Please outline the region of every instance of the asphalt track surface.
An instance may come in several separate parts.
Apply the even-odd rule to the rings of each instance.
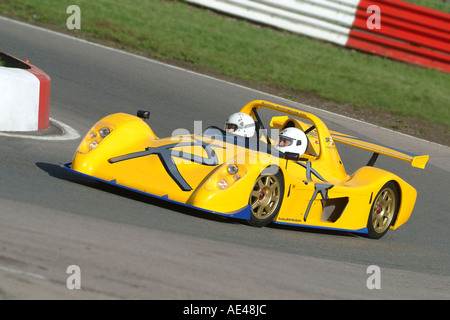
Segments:
[[[204,124],[222,126],[227,116],[251,100],[262,99],[316,113],[333,130],[351,134],[417,153],[430,154],[431,158],[425,170],[411,168],[408,163],[380,156],[376,166],[395,172],[417,188],[419,197],[411,219],[400,229],[388,232],[381,240],[372,240],[353,234],[278,226],[254,228],[240,222],[225,220],[109,187],[67,173],[59,166],[70,161],[81,139],[73,135],[46,140],[0,135],[0,299],[324,299],[450,299],[449,211],[450,169],[450,149],[445,147],[305,106],[247,88],[34,27],[0,18],[0,50],[29,61],[52,77],[51,118],[68,125],[83,136],[96,121],[109,114],[117,112],[135,113],[137,109],[147,109],[153,112],[148,122],[158,136],[169,136],[177,127],[194,131],[194,121],[202,120]],[[370,153],[339,144],[339,151],[350,174],[370,158]],[[67,267],[78,265],[81,271],[81,290],[70,290],[66,287]],[[366,272],[371,265],[379,266],[381,289],[368,289],[366,284],[370,274]]]

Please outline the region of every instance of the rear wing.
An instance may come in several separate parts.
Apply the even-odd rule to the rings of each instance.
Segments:
[[[330,131],[333,141],[341,143],[362,149],[374,152],[373,156],[369,161],[368,166],[373,166],[379,154],[395,158],[401,160],[405,161],[410,162],[413,167],[424,169],[426,164],[429,159],[429,155],[419,155],[415,154],[405,151],[389,147],[371,142],[348,135],[332,131]]]

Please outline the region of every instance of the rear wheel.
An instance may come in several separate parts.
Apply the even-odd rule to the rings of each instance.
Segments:
[[[278,168],[270,167],[272,168],[265,169],[256,180],[249,198],[249,203],[251,206],[251,216],[249,222],[250,225],[258,227],[263,227],[270,223],[278,213],[280,209],[284,192],[284,183],[282,174]],[[274,170],[278,171],[274,174]]]
[[[394,182],[390,181],[383,186],[380,190],[375,199],[372,205],[367,224],[368,234],[369,238],[378,239],[385,235],[388,231],[397,213],[399,205],[398,193],[397,188]]]

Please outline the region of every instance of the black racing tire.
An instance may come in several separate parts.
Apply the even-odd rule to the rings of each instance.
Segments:
[[[284,179],[281,171],[277,166],[272,166],[265,169],[256,180],[249,197],[249,203],[251,206],[251,213],[250,220],[248,221],[251,226],[259,227],[263,227],[271,223],[278,213],[281,207],[284,194]]]
[[[385,235],[389,230],[390,227],[395,220],[398,213],[399,203],[399,198],[397,186],[393,181],[390,181],[381,188],[374,200],[370,210],[367,225],[368,237],[372,239],[379,239]]]

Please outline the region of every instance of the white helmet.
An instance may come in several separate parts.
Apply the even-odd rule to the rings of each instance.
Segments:
[[[279,138],[275,146],[275,148],[284,153],[289,152],[295,153],[301,156],[306,152],[308,140],[305,133],[301,130],[297,128],[293,127],[289,127],[282,130],[279,135]]]
[[[245,113],[238,112],[230,115],[226,122],[225,127],[225,131],[231,133],[245,137],[252,137],[255,133],[255,123],[252,117]]]

